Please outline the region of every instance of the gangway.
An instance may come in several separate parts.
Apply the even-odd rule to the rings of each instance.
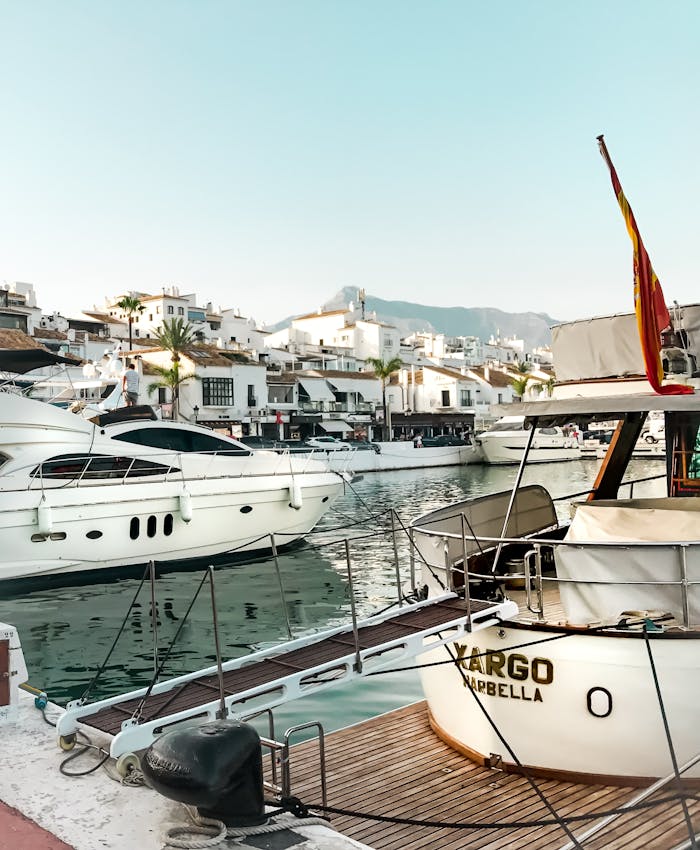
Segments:
[[[513,601],[493,602],[462,598],[452,592],[404,606],[394,613],[385,613],[341,627],[296,639],[222,664],[177,677],[126,694],[88,703],[81,700],[70,702],[57,724],[59,743],[65,747],[70,746],[82,724],[110,737],[110,755],[115,758],[144,749],[170,727],[184,722],[200,724],[220,716],[223,702],[228,717],[235,718],[274,708],[288,701],[344,683],[460,639],[466,634],[488,628],[519,613]]]

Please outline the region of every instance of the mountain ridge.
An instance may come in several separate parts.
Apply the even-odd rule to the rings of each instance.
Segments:
[[[513,337],[524,340],[526,351],[551,343],[551,326],[559,322],[546,313],[532,311],[516,313],[488,307],[441,307],[400,300],[387,300],[368,294],[365,300],[366,315],[369,317],[376,313],[377,320],[396,326],[402,337],[420,331],[443,333],[448,336],[476,336],[486,343],[492,336]],[[358,290],[353,287],[344,287],[321,306],[324,311],[347,308],[349,303],[359,306],[357,299]],[[277,330],[289,324],[297,316],[291,316],[271,326],[268,330]]]

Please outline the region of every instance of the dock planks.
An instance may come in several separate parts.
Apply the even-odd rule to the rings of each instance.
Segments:
[[[552,816],[524,776],[482,768],[447,746],[430,729],[426,702],[421,702],[326,736],[328,806],[378,814],[448,822],[497,822],[548,819]],[[555,850],[566,845],[568,838],[558,825],[501,829],[459,829],[404,826],[335,815],[330,822],[337,830],[378,850],[464,850]],[[588,850],[670,850],[689,838],[680,804],[674,802],[620,816],[582,846]],[[588,785],[545,779],[534,780],[559,815],[589,814],[619,807],[639,793],[639,788]],[[307,803],[321,803],[316,741],[309,741],[293,747],[291,759],[292,793]],[[688,801],[695,828],[700,828],[700,803]],[[586,821],[570,826],[575,835],[589,828],[595,821]],[[660,794],[668,796],[670,788]]]

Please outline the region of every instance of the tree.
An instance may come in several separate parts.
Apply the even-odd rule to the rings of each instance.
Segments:
[[[555,376],[551,376],[544,385],[546,390],[549,397],[551,397],[555,386],[556,380]]]
[[[145,310],[145,306],[141,304],[139,298],[135,296],[124,296],[121,300],[117,302],[116,306],[126,313],[128,321],[129,345],[129,350],[133,350],[132,333],[133,315],[136,313],[141,313]]]
[[[521,375],[525,375],[529,373],[530,369],[530,364],[527,360],[517,361],[517,370]]]
[[[179,371],[179,366],[175,364],[169,368],[154,366],[150,367],[160,376],[160,380],[154,382],[148,385],[148,390],[149,394],[161,387],[166,387],[170,389],[173,406],[173,419],[177,418],[180,388],[186,382],[192,380],[199,380],[199,377],[194,374],[181,374]]]
[[[524,375],[523,377],[511,379],[511,385],[516,395],[522,399],[525,394],[528,384],[530,380],[530,375]]]
[[[177,388],[173,398],[173,418],[177,419],[177,402],[179,395],[179,388],[183,381],[179,379],[179,366],[182,353],[193,346],[195,342],[195,332],[193,327],[181,318],[174,318],[169,320],[165,320],[161,326],[154,331],[155,338],[161,348],[170,352],[172,363],[172,385]]]
[[[388,361],[385,361],[381,358],[367,358],[367,362],[373,369],[375,376],[381,380],[382,388],[382,398],[384,422],[383,435],[387,441],[391,439],[390,426],[387,415],[386,388],[390,376],[396,372],[401,368],[402,363],[400,357],[395,357]]]

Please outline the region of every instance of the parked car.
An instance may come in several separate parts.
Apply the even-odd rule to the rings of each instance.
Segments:
[[[323,449],[327,451],[345,450],[349,450],[352,446],[348,443],[337,439],[331,436],[318,436],[307,438],[306,441],[307,445],[319,449]]]
[[[439,435],[435,437],[422,437],[422,443],[423,447],[433,447],[456,446],[465,446],[469,444],[464,440],[454,435]]]
[[[352,449],[359,450],[372,450],[376,453],[381,453],[381,447],[379,444],[359,439],[348,439],[343,442],[348,443]]]

